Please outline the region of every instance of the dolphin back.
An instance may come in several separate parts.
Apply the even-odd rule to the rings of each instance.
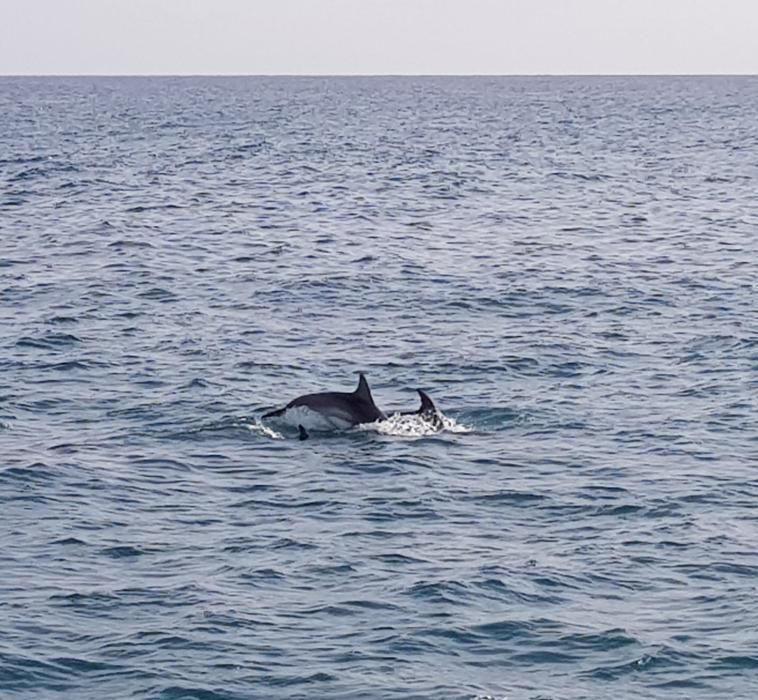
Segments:
[[[356,425],[360,423],[367,423],[385,419],[385,415],[375,404],[366,377],[361,373],[357,389],[352,392],[324,392],[299,396],[288,403],[285,407],[267,412],[262,417],[267,418],[284,416],[290,408],[304,407],[316,412],[327,418],[336,419],[349,425]]]

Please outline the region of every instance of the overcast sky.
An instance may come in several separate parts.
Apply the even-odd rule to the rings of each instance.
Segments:
[[[758,0],[0,0],[0,74],[555,74],[758,73]]]

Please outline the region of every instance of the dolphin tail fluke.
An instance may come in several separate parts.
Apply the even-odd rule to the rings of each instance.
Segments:
[[[307,431],[302,424],[298,424],[298,436],[299,440],[303,441],[308,439],[309,435]]]

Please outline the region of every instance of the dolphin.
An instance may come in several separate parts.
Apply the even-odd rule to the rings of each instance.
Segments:
[[[429,396],[422,389],[417,389],[421,402],[420,408],[415,411],[405,411],[400,413],[400,415],[418,415],[423,420],[431,425],[436,430],[443,428],[443,420],[439,411]]]
[[[386,419],[385,414],[375,405],[367,380],[361,372],[357,389],[352,392],[327,392],[302,395],[289,402],[285,407],[268,412],[261,417],[265,418],[285,416],[291,409],[306,409],[317,414],[327,426],[339,428],[347,428],[360,424],[373,422]],[[306,440],[308,435],[304,426],[299,423],[298,428],[300,440]],[[295,410],[295,414],[300,413]]]

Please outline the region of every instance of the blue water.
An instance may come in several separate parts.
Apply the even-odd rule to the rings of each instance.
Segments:
[[[48,698],[162,700],[332,699],[519,700],[755,698],[758,694],[758,135],[758,78],[143,78],[1,78],[0,88],[0,693],[3,700]],[[285,427],[260,423],[261,414],[304,392],[354,389],[364,370],[383,409],[414,409],[422,386],[458,428],[420,437],[368,430],[315,434],[305,443]]]

